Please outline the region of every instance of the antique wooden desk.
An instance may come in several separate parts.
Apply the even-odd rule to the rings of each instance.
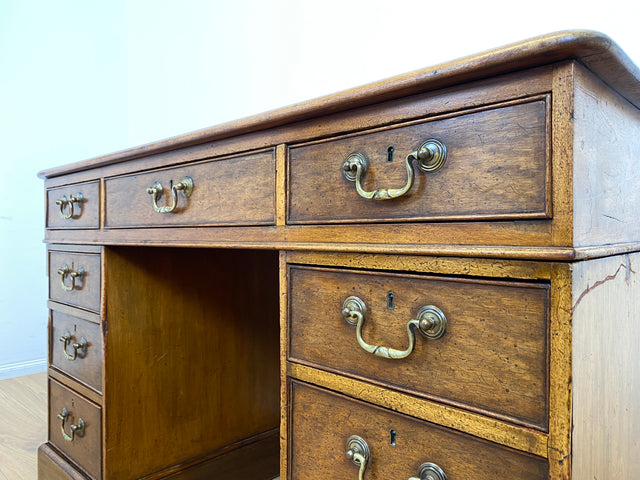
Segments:
[[[472,479],[637,479],[640,474],[639,446],[640,230],[640,72],[609,38],[588,31],[554,34],[258,116],[44,172],[50,296],[49,441],[39,449],[39,479],[272,479]]]

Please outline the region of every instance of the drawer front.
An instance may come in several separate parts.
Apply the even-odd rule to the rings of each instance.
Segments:
[[[548,198],[547,111],[546,101],[540,100],[441,119],[339,138],[290,149],[290,191],[288,224],[448,220],[467,219],[544,218],[550,216],[550,202]],[[405,160],[409,153],[417,151],[425,141],[433,149],[435,144],[428,139],[439,140],[446,149],[446,158],[440,170],[422,173],[413,160],[414,181],[410,189],[399,198],[378,201],[361,197],[356,190],[355,184],[345,178],[343,167],[346,159],[355,152],[365,156],[367,167],[361,179],[361,189],[369,193],[375,190],[400,189],[407,185],[408,176]]]
[[[63,457],[46,442],[38,448],[38,480],[87,480],[86,474],[80,472],[75,468]]]
[[[70,389],[49,378],[49,441],[73,462],[95,479],[101,479],[101,408]],[[76,428],[74,432],[72,425]]]
[[[66,252],[50,250],[49,255],[49,299],[62,303],[87,309],[96,312],[100,312],[101,300],[101,267],[100,254],[90,254]]]
[[[218,160],[109,179],[105,180],[106,200],[105,227],[169,226],[230,225],[269,225],[275,223],[275,161],[272,151],[253,155]]]
[[[347,271],[290,265],[290,335],[289,360],[358,378],[425,397],[458,405],[546,431],[547,427],[547,379],[548,375],[547,330],[548,287],[544,284],[526,284],[371,272]],[[357,338],[357,318],[343,315],[346,300],[351,297],[360,298],[364,311],[360,337],[371,351],[366,351]],[[435,323],[425,330],[433,339],[421,335],[415,326],[408,327],[409,321],[422,318]],[[386,352],[384,346],[403,354],[406,358],[383,358]],[[409,327],[414,333],[415,342],[411,353]],[[356,310],[351,301],[347,306],[352,315]],[[445,330],[438,330],[443,325],[442,316],[446,322]]]
[[[60,312],[52,310],[51,315],[50,364],[69,375],[91,387],[98,392],[102,392],[102,355],[103,351],[101,330],[99,324]]]
[[[545,460],[425,422],[414,419],[297,382],[292,383],[289,479],[302,480],[330,479],[335,480],[358,480],[359,467],[346,457],[348,438],[358,436],[368,445],[369,453],[364,479],[398,479],[419,478],[420,467],[427,463],[434,464],[442,470],[448,480],[462,480],[478,478],[499,478],[505,480],[540,480],[548,478],[548,466]]]
[[[56,188],[48,189],[46,193],[47,205],[46,222],[46,227],[52,229],[80,228],[83,229],[99,227],[99,207],[100,203],[99,190],[99,181],[85,183],[72,185]]]

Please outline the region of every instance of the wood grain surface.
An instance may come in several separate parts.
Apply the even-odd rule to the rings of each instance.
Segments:
[[[431,119],[427,122],[340,138],[290,149],[289,189],[289,223],[330,223],[354,221],[412,221],[470,218],[480,219],[501,216],[517,218],[545,218],[551,207],[547,203],[546,101],[541,100],[440,119]],[[413,163],[415,178],[413,188],[403,197],[385,202],[359,198],[354,185],[343,177],[343,163],[351,153],[358,152],[366,157],[368,166],[363,179],[363,189],[367,191],[402,187],[408,182],[404,158],[432,137],[446,144],[447,156],[444,166],[438,172],[424,173]]]
[[[618,256],[578,263],[574,269],[573,300],[574,355],[576,359],[572,369],[574,399],[573,428],[573,478],[624,479],[636,479],[640,471],[640,426],[638,422],[640,415],[639,349],[640,329],[638,302],[640,295],[640,253]]]
[[[96,254],[75,253],[55,250],[49,250],[48,266],[49,282],[49,298],[61,303],[82,308],[100,313],[102,296],[101,261],[100,255]],[[62,285],[62,277],[57,271],[67,265],[70,272],[85,272],[80,276],[76,277],[73,284],[69,274],[65,275],[64,283],[67,288],[74,287],[70,290],[65,290]]]
[[[594,32],[570,31],[548,35],[216,127],[41,172],[47,191],[48,266],[55,341],[58,323],[79,328],[72,316],[99,326],[103,339],[102,391],[97,390],[98,363],[89,380],[57,359],[49,370],[53,406],[84,397],[102,416],[99,444],[69,453],[96,477],[115,479],[208,478],[206,464],[232,474],[247,471],[245,451],[259,460],[261,478],[277,475],[276,436],[280,426],[280,474],[288,480],[357,478],[357,468],[345,458],[345,439],[353,433],[366,437],[373,452],[366,478],[414,478],[422,461],[435,461],[454,479],[481,478],[568,480],[636,480],[639,430],[633,424],[636,403],[638,290],[635,275],[640,247],[639,194],[640,71],[608,37]],[[366,190],[399,188],[407,181],[403,159],[429,137],[444,141],[449,151],[446,166],[434,174],[418,174],[408,196],[385,203],[363,200],[341,173],[345,156],[360,151],[371,164],[362,182]],[[448,319],[446,335],[437,340],[417,339],[415,350],[403,361],[373,357],[358,346],[355,327],[345,323],[341,311],[345,297],[357,294],[368,306],[362,336],[367,343],[401,349],[408,345],[407,323],[423,305],[437,305]],[[59,454],[54,421],[50,433],[57,448],[45,443],[38,452],[41,479],[80,479],[79,471]],[[192,176],[195,193],[187,200],[179,193],[177,211],[166,215],[154,212],[147,189],[156,180],[165,186],[161,204],[168,204],[168,182]],[[61,221],[54,200],[86,187],[88,200],[73,220]],[[57,271],[65,263],[89,272],[72,292],[64,292]],[[269,448],[252,448],[269,436]]]
[[[105,226],[109,228],[119,227],[177,225],[267,225],[275,223],[275,162],[273,151],[248,156],[218,159],[211,161],[115,178],[108,178],[105,182]],[[177,207],[173,212],[165,214],[154,211],[152,196],[146,190],[157,182],[163,186],[163,193],[157,203],[159,207],[172,206],[171,184],[176,184],[187,176],[193,180],[193,193],[187,198],[179,191],[177,195]]]
[[[640,71],[611,38],[598,32],[577,30],[552,33],[420,70],[284,108],[173,138],[61,167],[53,168],[40,172],[40,177],[47,178],[117,163],[156,153],[164,152],[289,124],[314,116],[324,116],[340,111],[460,84],[570,59],[578,59],[603,78],[607,83],[621,92],[623,96],[636,106],[640,106]]]
[[[102,438],[102,412],[100,406],[91,402],[74,391],[53,380],[49,380],[49,441],[60,451],[70,458],[86,472],[98,480],[102,478],[102,463],[100,455],[95,454],[101,450]],[[80,425],[80,420],[84,421],[84,433],[75,435],[70,442],[64,437],[61,420],[56,417],[62,413],[63,409],[67,409],[68,416],[64,424],[64,431],[66,435],[71,435],[71,425]]]
[[[31,480],[36,478],[36,453],[38,446],[47,439],[47,413],[46,386],[47,382],[46,373],[39,373],[31,375],[0,380],[0,408],[5,414],[5,418],[0,424],[0,479],[5,480]]]
[[[314,480],[318,479],[351,480],[358,477],[358,467],[346,458],[346,441],[352,435],[358,435],[366,441],[371,451],[371,455],[365,478],[403,479],[418,476],[418,466],[426,462],[433,462],[443,469],[448,479],[487,478],[542,480],[548,478],[547,465],[544,459],[521,453],[431,424],[423,422],[314,387],[293,381],[291,405],[291,470],[288,478],[298,480]]]
[[[58,311],[52,310],[51,315],[50,342],[50,361],[51,365],[89,386],[98,392],[102,392],[103,371],[102,367],[103,353],[102,331],[99,324]],[[83,352],[80,348],[74,354],[73,344],[80,343],[83,337],[86,341],[86,347]],[[72,336],[67,346],[59,340],[67,332]],[[73,360],[65,356],[65,350],[70,357],[76,356]]]
[[[48,189],[46,193],[46,228],[84,228],[99,228],[100,184],[97,180],[92,182],[82,183],[56,188]],[[61,214],[60,205],[56,205],[56,201],[63,199],[69,199],[73,196],[78,196],[78,194],[82,194],[82,201],[74,203],[73,214],[70,218],[65,219]],[[65,206],[62,211],[64,215],[71,215],[70,207]]]
[[[548,286],[544,284],[523,284],[383,273],[372,271],[359,272],[293,266],[290,270],[289,359],[360,378],[382,385],[457,404],[510,419],[544,431],[547,427],[547,356],[547,308]],[[367,343],[395,348],[401,350],[408,347],[407,324],[423,305],[436,305],[447,317],[446,335],[436,340],[428,340],[417,334],[415,350],[405,359],[395,360],[377,357],[363,350],[356,341],[356,328],[345,321],[341,314],[343,302],[352,294],[361,298],[367,307],[362,336]],[[389,307],[388,292],[393,292],[393,307]]]
[[[245,252],[236,250],[111,248],[106,250],[107,316],[103,324],[105,335],[104,425],[105,433],[103,452],[106,478],[135,479],[209,454],[223,447],[278,427],[280,418],[279,397],[279,372],[278,258],[274,252]]]

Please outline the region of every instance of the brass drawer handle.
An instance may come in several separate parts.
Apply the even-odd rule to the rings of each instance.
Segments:
[[[70,427],[71,433],[69,436],[65,431],[65,424],[69,416],[69,411],[65,408],[63,408],[61,413],[57,415],[57,418],[61,420],[61,429],[64,440],[71,442],[73,441],[76,435],[80,437],[84,435],[85,424],[81,417],[78,420],[78,424],[76,425],[71,424]]]
[[[55,202],[59,207],[59,215],[64,219],[71,219],[74,215],[74,204],[78,204],[79,208],[84,199],[82,193],[78,193],[78,194],[70,196],[68,200],[66,196],[64,196]]]
[[[412,477],[407,480],[448,480],[443,470],[437,465],[430,462],[422,464],[419,468],[419,473],[418,477]]]
[[[74,353],[68,353],[67,348],[71,341],[72,337],[71,332],[67,330],[60,338],[60,342],[63,342],[63,352],[66,359],[70,361],[74,361],[80,353],[81,359],[86,353],[88,342],[84,337],[81,337],[80,342],[71,344]]]
[[[359,467],[359,480],[364,480],[364,475],[370,456],[370,451],[366,442],[360,436],[353,435],[348,438],[346,456],[350,460]]]
[[[357,435],[348,437],[346,454],[347,458],[359,467],[359,475],[358,480],[364,480],[364,476],[371,454],[366,441]],[[421,464],[418,470],[418,477],[411,477],[407,480],[447,480],[445,473],[438,465],[430,462]]]
[[[61,277],[61,284],[62,288],[66,291],[72,291],[76,286],[76,278],[82,279],[85,274],[85,270],[81,267],[76,271],[71,270],[65,263],[57,272]],[[67,285],[65,281],[67,277],[71,279],[71,284]]]
[[[440,141],[436,139],[429,139],[422,144],[418,150],[408,154],[405,159],[405,164],[408,178],[405,186],[398,189],[380,189],[372,191],[366,191],[362,188],[361,181],[368,167],[366,158],[363,154],[356,152],[348,156],[343,165],[343,174],[348,181],[355,182],[356,190],[360,196],[367,199],[380,200],[387,200],[397,198],[406,194],[412,186],[414,178],[414,174],[412,166],[412,161],[417,160],[419,169],[424,172],[434,172],[442,168],[446,160],[447,154],[446,146]]]
[[[366,311],[366,305],[358,296],[350,296],[344,302],[342,312],[345,321],[352,325],[356,325],[356,334],[357,340],[361,347],[366,351],[380,357],[392,359],[401,359],[406,357],[413,352],[415,341],[414,327],[421,333],[425,338],[432,339],[439,339],[445,334],[447,321],[445,315],[439,308],[430,305],[424,306],[418,311],[417,318],[409,320],[407,324],[407,330],[409,338],[409,347],[405,350],[399,350],[388,347],[377,345],[371,345],[364,341],[362,337],[362,327],[364,322]]]
[[[178,201],[178,191],[182,191],[185,198],[189,198],[192,193],[194,184],[192,179],[188,176],[183,178],[180,182],[174,185],[172,180],[170,180],[170,188],[172,195],[172,205],[169,205],[161,207],[157,203],[163,194],[163,186],[158,182],[154,182],[154,184],[146,190],[148,194],[152,195],[153,205],[155,211],[159,213],[171,213],[176,209]]]

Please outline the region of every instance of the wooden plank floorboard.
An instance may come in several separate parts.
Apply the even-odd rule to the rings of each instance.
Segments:
[[[0,380],[0,412],[2,412],[2,421],[0,421],[0,480],[35,480],[37,476],[37,449],[39,445],[46,441],[47,432],[46,427],[46,383],[47,379],[46,372],[36,374]]]

